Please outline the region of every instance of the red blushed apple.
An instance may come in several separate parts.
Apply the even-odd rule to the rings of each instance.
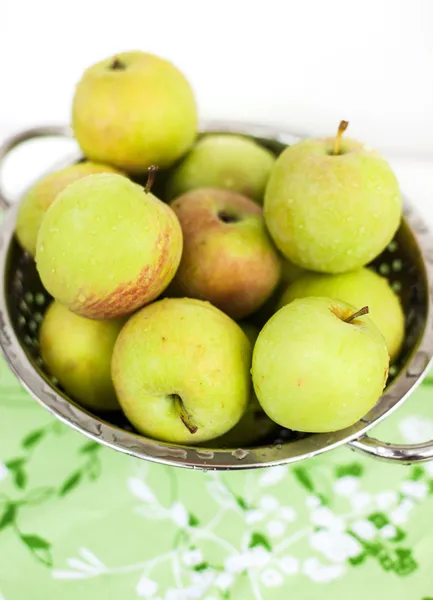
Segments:
[[[281,274],[281,261],[265,227],[261,207],[243,195],[226,190],[210,189],[192,190],[172,201],[171,206],[178,218],[183,231],[184,245],[181,262],[173,283],[176,292],[191,297],[209,301],[235,319],[242,318],[256,311],[267,299],[278,284]]]

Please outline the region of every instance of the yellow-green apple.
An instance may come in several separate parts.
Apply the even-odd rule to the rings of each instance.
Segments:
[[[280,299],[278,307],[284,306],[295,299],[312,296],[323,296],[342,300],[354,306],[361,306],[368,305],[370,317],[384,337],[386,342],[391,361],[397,357],[404,338],[405,324],[404,313],[398,297],[394,292],[386,279],[367,268],[362,268],[345,274],[332,275],[313,273],[306,273],[286,288]]]
[[[307,139],[287,148],[278,158],[272,171],[265,193],[264,213],[267,226],[277,246],[286,258],[298,266],[315,271],[330,273],[341,273],[364,266],[381,253],[393,237],[400,224],[402,203],[398,182],[389,164],[374,150],[354,140],[340,139],[347,123],[343,121],[336,139]]]
[[[274,154],[250,138],[231,134],[209,134],[202,137],[175,170],[168,184],[168,195],[172,198],[194,189],[203,188],[210,188],[225,189],[240,193],[262,204],[265,187],[275,160]]]
[[[39,231],[36,256],[37,268],[43,284],[51,295],[75,313],[85,317],[97,319],[114,318],[128,314],[158,297],[174,276],[180,260],[182,249],[182,232],[176,216],[169,206],[160,201],[148,191],[125,177],[115,174],[94,174],[81,179],[71,184],[59,194],[56,200],[47,211]]]
[[[57,378],[67,394],[85,407],[96,410],[120,410],[111,378],[111,358],[116,339],[124,323],[122,319],[103,321],[97,321],[84,318],[73,313],[54,300],[48,308],[41,326],[40,335],[40,346],[41,356],[49,372]]]
[[[35,183],[24,196],[19,208],[17,216],[16,231],[17,238],[23,248],[33,256],[35,256],[36,250],[37,237],[42,220],[46,212],[61,191],[71,183],[85,176],[96,173],[117,173],[115,169],[109,166],[90,162],[82,162],[67,167],[47,175]]]
[[[389,362],[389,356],[384,338],[372,321],[365,315],[366,306],[359,310],[342,301],[318,297],[310,297],[295,300],[282,308],[273,315],[258,336],[253,353],[252,374],[255,391],[260,404],[269,417],[283,427],[304,432],[330,432],[348,427],[354,424],[372,408],[380,397],[387,381]]]
[[[183,295],[207,300],[234,318],[238,319],[247,316],[259,308],[271,294],[277,285],[281,275],[281,261],[265,227],[261,207],[245,196],[227,190],[199,189],[187,193],[174,200],[171,205],[181,224],[184,240],[184,249],[180,265],[173,283]]]
[[[127,417],[138,431],[146,435],[160,440],[186,444],[200,443],[220,436],[233,427],[244,414],[251,392],[251,379],[249,371],[251,363],[251,344],[241,328],[229,317],[209,303],[190,298],[166,298],[143,308],[130,318],[117,339],[112,360],[112,378],[122,408]]]
[[[196,136],[198,119],[195,99],[192,89],[183,75],[172,63],[158,56],[138,51],[121,53],[97,63],[87,69],[77,85],[73,101],[72,125],[75,136],[85,155],[92,160],[112,164],[128,172],[139,173],[145,171],[151,164],[157,164],[160,168],[169,166],[182,156],[192,145]]]

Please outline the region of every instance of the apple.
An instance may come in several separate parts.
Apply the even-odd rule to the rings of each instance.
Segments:
[[[110,166],[89,162],[81,162],[69,166],[49,174],[37,181],[28,191],[20,204],[17,216],[16,233],[19,242],[22,247],[34,257],[36,252],[37,237],[41,223],[46,212],[61,191],[71,183],[81,178],[94,173],[116,173],[117,171]]]
[[[310,297],[295,300],[277,311],[259,334],[253,351],[252,372],[254,388],[262,408],[271,419],[280,425],[292,430],[304,432],[331,432],[351,426],[367,413],[379,399],[387,381],[389,362],[388,352],[384,338],[372,321],[364,313],[368,310],[366,306],[359,310],[342,301],[318,297]]]
[[[67,394],[87,408],[98,411],[120,409],[111,379],[111,358],[115,342],[124,323],[122,319],[106,321],[97,321],[84,318],[76,315],[54,300],[46,311],[40,330],[40,348],[42,360],[50,373],[55,376]]]
[[[169,206],[160,201],[147,190],[118,174],[94,174],[76,181],[63,190],[47,211],[40,228],[37,244],[36,258],[37,268],[44,287],[57,300],[75,313],[85,317],[97,319],[114,318],[128,314],[158,297],[171,281],[179,264],[182,250],[182,232],[176,216]]]
[[[184,247],[181,262],[173,283],[183,295],[207,300],[235,319],[241,319],[254,312],[266,301],[278,284],[281,273],[281,261],[273,244],[266,230],[261,207],[246,197],[228,190],[200,189],[186,193],[172,202],[171,206],[178,218],[183,231]]]
[[[189,298],[165,298],[145,307],[130,318],[118,337],[113,353],[112,366],[112,377],[119,401],[126,416],[138,431],[155,439],[183,444],[196,444],[221,436],[229,430],[240,420],[246,409],[251,392],[251,344],[241,328],[229,317],[209,303]]]
[[[207,134],[200,139],[175,170],[168,184],[168,191],[169,197],[173,198],[194,189],[207,188],[227,189],[245,195],[258,203],[262,204],[266,184],[275,161],[275,155],[269,150],[260,145],[252,139],[243,136],[230,134]]]
[[[347,124],[344,120],[335,139],[307,139],[287,148],[277,159],[266,188],[264,206],[264,214],[268,229],[278,248],[288,260],[305,269],[328,273],[340,273],[356,269],[365,265],[381,253],[392,239],[400,224],[402,203],[398,182],[389,164],[375,151],[357,141],[340,138]]]
[[[182,73],[170,62],[155,55],[138,51],[117,54],[93,65],[86,70],[76,88],[73,101],[72,124],[74,134],[85,155],[92,160],[110,164],[131,173],[143,173],[154,163],[161,168],[170,166],[187,152],[195,140],[198,122],[197,109],[193,91]]]
[[[389,354],[392,361],[397,357],[404,339],[405,325],[405,316],[399,299],[390,286],[387,279],[366,268],[362,268],[345,274],[332,275],[313,273],[306,273],[286,288],[280,299],[278,307],[284,306],[295,299],[311,296],[323,296],[342,300],[354,306],[361,306],[368,305],[370,317],[384,337],[387,344]]]

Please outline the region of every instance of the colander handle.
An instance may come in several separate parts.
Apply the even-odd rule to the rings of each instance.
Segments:
[[[409,464],[429,461],[433,459],[433,441],[430,441],[417,444],[395,444],[383,442],[365,435],[348,443],[352,450],[355,450],[383,461],[405,464]]]
[[[7,210],[13,203],[8,197],[3,188],[1,177],[1,171],[6,157],[12,150],[23,143],[36,138],[51,137],[63,137],[72,138],[72,132],[68,127],[56,125],[51,125],[49,126],[42,126],[29,129],[19,132],[6,139],[0,146],[0,209]]]

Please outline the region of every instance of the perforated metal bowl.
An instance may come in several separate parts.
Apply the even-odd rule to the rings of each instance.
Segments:
[[[406,333],[404,346],[400,358],[393,368],[385,393],[372,410],[352,427],[334,433],[305,435],[282,429],[260,446],[228,449],[190,447],[159,442],[137,434],[121,414],[112,416],[90,413],[70,399],[46,373],[39,353],[38,338],[39,325],[50,299],[40,283],[33,259],[23,252],[15,240],[14,233],[17,207],[12,205],[0,186],[0,205],[6,212],[0,231],[0,347],[8,363],[21,383],[39,403],[68,425],[100,443],[139,458],[171,465],[204,469],[239,469],[263,467],[299,461],[348,443],[351,448],[382,459],[406,463],[433,459],[433,442],[411,445],[397,445],[383,442],[367,437],[366,432],[404,402],[419,383],[429,366],[433,355],[433,306],[431,285],[433,270],[433,239],[426,225],[405,198],[404,205],[404,219],[395,239],[372,266],[389,279],[394,289],[400,296],[406,316]],[[211,122],[203,125],[202,132],[231,132],[249,136],[278,153],[286,146],[298,141],[297,137],[289,133],[263,126],[229,122]],[[19,144],[36,137],[59,136],[70,136],[69,129],[57,127],[41,127],[20,133],[6,141],[0,148],[0,168],[6,155]],[[73,156],[68,164],[80,160],[80,156]]]

